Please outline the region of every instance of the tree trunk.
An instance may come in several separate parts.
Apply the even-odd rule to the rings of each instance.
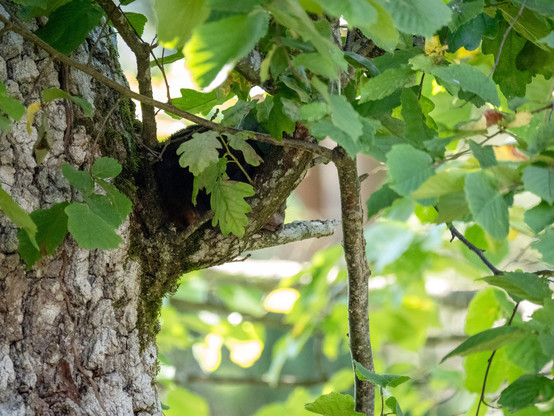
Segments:
[[[18,253],[17,228],[0,212],[0,415],[143,415],[162,414],[154,382],[157,354],[153,337],[145,337],[138,315],[141,289],[140,268],[138,262],[127,257],[131,239],[129,220],[118,231],[124,241],[119,248],[111,251],[83,251],[69,236],[53,255],[44,257],[28,272]],[[28,105],[40,101],[40,92],[46,87],[57,87],[94,103],[94,122],[85,117],[79,109],[59,100],[50,103],[37,114],[31,132],[27,133],[25,116],[9,133],[0,132],[0,184],[27,211],[49,207],[56,203],[80,198],[62,177],[61,166],[64,162],[87,169],[95,157],[106,153],[124,162],[132,156],[126,147],[133,134],[128,102],[120,101],[117,95],[88,76],[55,62],[44,52],[9,30],[0,36],[0,79],[7,87],[9,94]],[[113,36],[82,44],[72,57],[81,62],[88,62],[103,73],[123,84],[125,80],[117,63]],[[33,156],[33,148],[37,139],[37,126],[42,124],[42,111],[48,120],[51,149],[39,165]],[[0,6],[0,13],[7,17],[5,9]],[[36,23],[26,26],[33,31]],[[100,28],[93,34],[98,38]]]

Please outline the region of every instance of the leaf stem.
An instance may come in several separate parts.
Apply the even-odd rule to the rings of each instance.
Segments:
[[[517,14],[514,19],[505,32],[502,39],[496,58],[495,62],[489,74],[489,77],[493,75],[499,63],[499,62],[504,45],[505,42],[509,33],[510,32],[521,15],[525,7],[527,0],[524,0],[522,3],[520,8]]]
[[[223,144],[226,150],[226,155],[230,156],[230,157],[234,163],[235,162],[239,168],[243,173],[246,177],[251,186],[255,185],[254,184],[253,180],[251,178],[238,160],[232,153],[230,150],[228,145],[225,139],[220,135],[219,138],[220,140]]]

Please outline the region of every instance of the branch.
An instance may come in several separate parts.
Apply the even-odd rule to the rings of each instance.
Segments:
[[[222,126],[218,124],[180,109],[170,104],[161,102],[141,94],[137,93],[105,76],[87,65],[76,61],[59,52],[37,36],[25,29],[11,22],[0,14],[0,22],[4,23],[5,28],[19,34],[23,37],[47,52],[55,59],[81,71],[107,86],[115,90],[124,96],[148,105],[153,106],[213,130],[235,133],[242,131],[238,129]],[[268,134],[251,132],[255,140],[277,146],[295,148],[319,155],[327,159],[332,160],[333,154],[332,150],[314,143],[290,139],[277,140]]]
[[[312,238],[317,238],[329,236],[334,234],[334,228],[341,223],[339,220],[313,220],[309,221],[296,221],[286,224],[282,230],[278,232],[273,232],[262,230],[255,234],[248,240],[242,240],[243,246],[242,251],[250,251],[277,246],[289,243]]]
[[[455,236],[457,238],[480,258],[487,267],[492,271],[494,275],[503,275],[504,273],[498,269],[485,257],[483,249],[480,249],[467,240],[453,225],[449,225],[449,229],[452,234],[452,240]]]
[[[110,0],[97,0],[98,3],[106,13],[108,19],[110,19],[120,35],[135,55],[137,66],[137,79],[140,94],[150,98],[153,98],[149,57],[150,51],[150,45],[144,42],[139,36],[120,9]],[[156,124],[154,106],[141,102],[143,129],[143,135],[146,144],[152,147],[157,146]]]
[[[258,378],[235,377],[213,376],[191,375],[186,377],[187,383],[202,383],[240,385],[259,385],[275,387],[311,387],[320,385],[325,383],[329,380],[326,376],[318,379],[308,380],[299,380],[294,376],[283,376],[274,384],[262,379]]]
[[[369,329],[368,294],[368,281],[370,274],[365,251],[366,244],[363,232],[363,214],[360,196],[360,185],[356,163],[342,148],[336,147],[334,160],[338,173],[340,190],[343,233],[343,243],[348,274],[348,304],[349,338],[352,360],[358,362],[371,371],[374,371]],[[355,410],[369,416],[373,414],[375,395],[374,387],[368,380],[360,380],[355,375]]]
[[[520,8],[517,14],[514,19],[505,32],[503,36],[495,62],[489,74],[489,77],[493,75],[499,63],[499,61],[503,48],[505,42],[509,33],[510,32],[521,15],[525,7],[527,0],[524,0],[522,3]]]

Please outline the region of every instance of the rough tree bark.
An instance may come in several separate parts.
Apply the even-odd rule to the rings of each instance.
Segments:
[[[323,223],[294,235],[295,226],[284,227],[285,240],[259,230],[302,178],[312,161],[312,155],[294,148],[280,149],[264,165],[264,172],[258,176],[256,197],[251,199],[252,213],[244,238],[226,237],[207,223],[190,233],[176,232],[164,219],[156,193],[151,166],[152,158],[138,136],[131,103],[89,76],[54,59],[21,30],[18,34],[0,23],[0,80],[6,85],[10,95],[28,105],[40,101],[40,92],[47,87],[61,88],[94,104],[94,117],[92,121],[76,109],[58,99],[42,109],[48,121],[51,149],[39,165],[33,156],[33,149],[38,136],[36,124],[27,133],[25,116],[9,133],[0,132],[0,184],[27,211],[48,208],[55,203],[80,199],[61,174],[61,165],[66,162],[82,169],[88,169],[96,157],[106,155],[118,159],[125,168],[115,184],[133,200],[133,215],[117,230],[124,241],[119,248],[111,251],[83,251],[69,236],[53,255],[44,257],[28,271],[18,253],[17,229],[0,211],[0,415],[147,415],[162,414],[155,382],[157,359],[155,336],[158,330],[157,320],[163,296],[175,289],[178,277],[183,272],[229,261],[243,251],[300,239],[332,234],[332,223]],[[92,67],[122,85],[126,82],[118,65],[113,36],[101,33],[105,28],[94,31],[90,40],[81,45],[71,58]],[[9,3],[0,0],[0,14],[9,20]],[[298,127],[294,139],[307,140],[307,131]],[[27,25],[26,30],[36,30],[35,22]]]

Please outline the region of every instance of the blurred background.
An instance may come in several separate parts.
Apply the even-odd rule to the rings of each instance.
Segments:
[[[165,300],[161,315],[161,330],[158,336],[159,354],[159,382],[166,415],[225,416],[279,416],[314,415],[304,410],[304,404],[332,391],[353,394],[353,378],[348,343],[346,276],[341,245],[341,231],[339,226],[334,237],[310,240],[255,252],[248,259],[182,276],[178,290]],[[475,296],[476,290],[486,286],[479,280],[491,273],[459,240],[453,241],[445,225],[434,224],[436,211],[401,199],[366,223],[367,256],[372,272],[370,283],[370,329],[376,372],[409,375],[412,381],[395,388],[394,392],[410,415],[454,415],[469,412],[480,393],[488,353],[475,354],[462,361],[458,356],[439,365],[441,358],[468,336],[485,329],[511,311],[513,306],[502,290],[490,287]],[[312,168],[305,180],[288,200],[286,222],[297,220],[341,218],[336,170],[331,165]],[[507,243],[491,240],[479,226],[473,225],[461,230],[500,269],[536,271],[538,254],[530,247],[530,238],[514,229],[510,234],[511,252]],[[455,100],[433,81],[424,80],[424,94],[432,97],[435,108],[430,114],[437,123],[452,127],[465,119],[483,119],[483,114]],[[512,347],[499,350],[489,376],[488,389],[495,391],[504,381],[503,376],[514,377],[541,363],[533,359],[533,351]],[[386,175],[379,160],[364,156],[359,162],[359,173],[370,175],[363,183],[363,202],[379,188]],[[172,97],[180,96],[179,89],[194,87],[182,61],[166,66],[166,76]],[[187,125],[160,112],[158,133],[161,141]],[[498,135],[493,143],[497,159],[506,161],[519,156],[511,151],[511,138]],[[490,68],[492,57],[461,48],[454,57]],[[514,203],[510,217],[523,219],[525,209],[537,203],[529,194]],[[528,87],[529,95],[543,96],[549,84],[539,75]],[[167,100],[166,84],[159,71],[154,74],[158,87],[154,94],[161,101]],[[136,10],[154,20],[147,1],[133,3]],[[521,308],[523,320],[533,312],[533,304],[524,303]],[[121,53],[130,70],[134,65],[122,44]],[[454,154],[464,150],[454,142],[449,148]],[[128,79],[136,91],[134,74],[128,73]],[[502,414],[500,410],[489,409],[489,414]]]

